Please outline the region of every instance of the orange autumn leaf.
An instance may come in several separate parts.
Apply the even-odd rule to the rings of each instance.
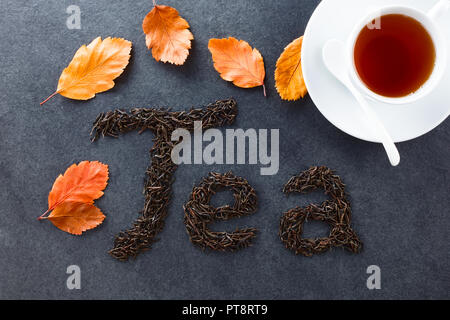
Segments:
[[[307,93],[307,89],[304,81],[301,63],[301,53],[303,36],[296,39],[289,44],[284,50],[277,61],[275,73],[275,81],[277,90],[283,100],[297,100],[304,97]]]
[[[108,166],[97,161],[82,161],[78,165],[74,164],[69,167],[63,175],[59,175],[55,181],[48,197],[48,210],[37,219],[48,219],[54,223],[57,227],[67,232],[75,234],[79,234],[83,231],[94,227],[102,222],[104,217],[100,210],[93,205],[94,200],[102,196],[108,180]],[[51,215],[44,216],[51,211]]]
[[[81,235],[84,231],[95,228],[97,226],[102,223],[105,217],[101,211],[93,203],[86,203],[66,201],[55,208],[47,218],[49,220],[57,227],[62,230],[75,235]]]
[[[65,172],[64,175],[59,175],[55,181],[49,195],[48,199],[49,211],[54,209],[58,205],[65,201],[78,202],[93,203],[94,200],[100,197],[104,194],[102,190],[106,188],[108,177],[108,166],[97,161],[81,161],[78,165],[74,164],[69,167]]]
[[[156,61],[169,62],[176,65],[183,65],[189,53],[191,46],[191,42],[194,38],[192,34],[189,30],[189,25],[187,21],[180,16],[177,10],[171,7],[163,5],[155,5],[153,9],[147,14],[143,21],[142,27],[143,31],[146,35],[146,44],[148,48],[152,50],[152,54]]]
[[[97,36],[88,46],[84,45],[78,49],[69,65],[63,71],[60,77],[56,91],[40,104],[42,105],[58,93],[65,97],[80,100],[87,100],[93,98],[95,94],[106,91],[114,87],[115,84],[113,80],[121,74],[129,62],[132,43],[122,38],[107,38],[103,40]]]
[[[230,37],[229,38],[217,39],[210,39],[209,42],[208,47],[211,53],[215,68],[224,80],[233,82],[234,85],[244,88],[250,88],[259,86],[263,86],[264,92],[266,96],[264,83],[265,71],[263,58],[259,51],[255,48],[254,49],[245,41]]]

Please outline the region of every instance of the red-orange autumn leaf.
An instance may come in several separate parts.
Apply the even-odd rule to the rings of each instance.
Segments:
[[[79,235],[84,231],[94,228],[103,222],[105,217],[101,211],[93,203],[86,203],[66,201],[56,207],[47,218],[49,220],[57,227],[62,230],[72,234]]]
[[[81,46],[75,54],[71,62],[63,71],[60,77],[56,91],[41,103],[41,105],[48,101],[49,99],[58,94],[71,99],[86,100],[93,98],[95,94],[106,91],[112,88],[115,84],[113,80],[120,75],[128,64],[132,45],[131,42],[121,38],[111,38],[109,37],[102,40],[99,36],[88,45]]]
[[[263,86],[264,92],[266,96],[264,83],[265,71],[263,58],[259,51],[255,48],[253,49],[247,42],[231,37],[228,38],[218,39],[210,39],[209,42],[208,47],[211,53],[215,68],[224,80],[233,82],[234,85],[244,88],[250,88],[259,86]]]
[[[152,50],[152,55],[157,61],[168,62],[177,65],[183,65],[189,53],[191,46],[191,42],[194,38],[192,34],[189,30],[189,25],[187,21],[180,16],[177,10],[171,7],[163,5],[155,5],[153,9],[144,18],[142,26],[143,30],[146,35],[146,44],[148,48]]]
[[[94,200],[102,196],[108,180],[108,166],[97,161],[82,161],[78,165],[74,164],[69,167],[63,175],[59,175],[55,181],[48,197],[48,210],[38,219],[48,219],[56,226],[62,230],[74,234],[80,234],[84,231],[95,227],[103,221],[104,216],[100,210],[93,205]],[[49,211],[52,211],[50,215],[44,217]]]

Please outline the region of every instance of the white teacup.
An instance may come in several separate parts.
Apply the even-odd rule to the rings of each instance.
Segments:
[[[348,64],[350,67],[350,77],[355,86],[367,96],[373,99],[389,104],[404,104],[411,103],[423,98],[431,92],[440,82],[445,72],[447,61],[447,45],[446,40],[442,31],[436,23],[437,18],[450,7],[450,0],[441,0],[427,13],[423,12],[407,6],[390,6],[382,7],[371,13],[362,19],[355,27],[348,40],[347,47],[349,60]],[[359,77],[354,60],[354,49],[356,41],[362,29],[379,17],[388,14],[400,14],[408,16],[420,22],[428,32],[432,39],[435,47],[436,56],[434,68],[428,80],[415,92],[406,96],[393,98],[380,95],[370,90]]]

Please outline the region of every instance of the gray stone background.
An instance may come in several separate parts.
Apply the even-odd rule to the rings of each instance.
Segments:
[[[146,48],[140,22],[151,8],[151,1],[50,1],[0,0],[0,178],[0,298],[77,299],[306,299],[449,298],[449,225],[449,166],[450,123],[446,121],[430,133],[413,141],[398,144],[403,161],[397,169],[390,166],[381,146],[357,140],[339,131],[320,114],[309,97],[297,102],[283,102],[274,88],[274,70],[276,61],[285,46],[302,34],[318,0],[200,0],[194,1],[168,0],[159,2],[175,7],[190,24],[195,40],[189,57],[184,66],[179,67],[156,62]],[[230,166],[182,165],[176,172],[172,200],[164,229],[152,250],[127,263],[118,262],[107,254],[118,231],[129,227],[143,206],[142,188],[151,145],[152,133],[130,133],[117,139],[103,139],[91,145],[89,138],[90,127],[98,113],[112,109],[151,106],[173,106],[175,111],[203,105],[232,96],[238,101],[239,115],[232,128],[280,128],[280,170],[276,176],[261,176],[257,165]],[[323,201],[326,197],[319,192],[309,195],[285,197],[281,190],[287,179],[312,165],[326,165],[336,170],[346,184],[352,200],[354,228],[365,244],[362,254],[354,255],[338,249],[310,258],[299,256],[284,248],[277,235],[280,214],[293,206]],[[211,170],[226,171],[230,169],[246,178],[258,192],[260,210],[252,216],[214,225],[214,230],[232,229],[236,226],[251,225],[261,230],[252,247],[236,253],[203,252],[190,243],[184,226],[182,205],[187,200],[193,185]],[[47,209],[47,197],[55,178],[71,164],[84,160],[98,160],[110,165],[110,180],[104,196],[96,203],[108,217],[101,226],[78,237],[61,231],[48,222],[39,222],[35,219]],[[57,96],[41,108],[38,103],[55,90],[61,72],[81,45],[89,42],[97,36],[123,37],[133,42],[132,58],[123,75],[118,78],[113,89],[88,101],[80,102]],[[261,51],[265,61],[268,98],[263,97],[261,88],[241,89],[220,79],[213,67],[207,44],[210,38],[228,36],[244,39]],[[368,290],[366,268],[373,264],[380,265],[382,273],[382,290]],[[73,264],[81,267],[81,290],[67,290],[66,285],[66,267]],[[81,7],[82,30],[68,30],[66,9],[71,3]],[[325,235],[327,229],[319,223],[309,223],[306,228],[307,236]],[[215,203],[227,201],[227,193],[215,199]]]

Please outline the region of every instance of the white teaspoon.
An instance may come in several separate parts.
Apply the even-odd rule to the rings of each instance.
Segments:
[[[370,106],[365,98],[355,87],[350,80],[346,63],[345,54],[344,43],[338,40],[329,40],[323,48],[322,53],[324,62],[329,71],[350,91],[365,113],[370,124],[373,132],[378,137],[386,151],[387,155],[392,166],[397,166],[400,161],[400,155],[391,137],[384,126]]]

